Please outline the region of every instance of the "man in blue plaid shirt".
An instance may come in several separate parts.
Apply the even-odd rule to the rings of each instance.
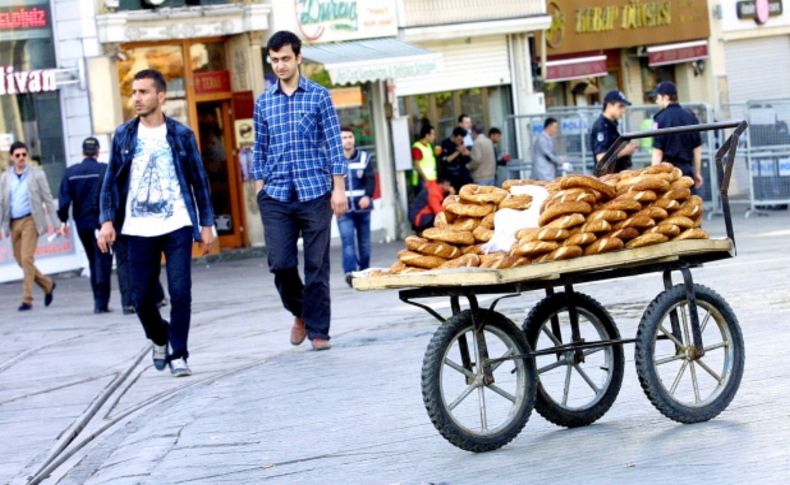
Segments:
[[[314,350],[330,349],[329,334],[331,311],[329,281],[329,249],[332,213],[340,218],[348,209],[344,180],[347,162],[343,153],[338,119],[328,90],[300,75],[299,66],[302,60],[300,39],[292,32],[279,31],[270,38],[267,46],[268,58],[279,81],[257,97],[254,110],[255,138],[253,172],[268,254],[268,264],[285,309],[294,315],[295,321],[291,331],[291,344],[300,345],[308,336]],[[299,276],[297,241],[301,234],[304,242],[305,283]]]

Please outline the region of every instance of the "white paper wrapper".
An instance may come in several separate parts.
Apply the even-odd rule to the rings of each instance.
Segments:
[[[528,210],[501,209],[495,213],[494,224],[495,228],[494,235],[488,243],[484,244],[482,248],[485,253],[498,252],[509,252],[516,241],[516,233],[522,229],[539,227],[539,218],[542,206],[549,195],[547,190],[543,187],[535,185],[512,186],[509,192],[514,195],[522,195],[526,194],[532,196],[533,202]]]

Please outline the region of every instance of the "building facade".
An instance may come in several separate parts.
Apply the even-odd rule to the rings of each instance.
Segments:
[[[649,103],[648,93],[661,81],[672,81],[677,84],[680,99],[709,103],[710,70],[705,69],[709,53],[709,17],[707,1],[661,0],[635,2],[627,0],[551,0],[546,4],[553,23],[536,47],[541,54],[542,62],[534,67],[540,74],[548,106],[584,106],[600,103],[607,91],[615,89],[622,90],[631,101],[638,104]]]

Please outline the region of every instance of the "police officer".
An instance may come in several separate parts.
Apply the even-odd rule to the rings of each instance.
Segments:
[[[699,189],[703,184],[702,171],[702,139],[699,132],[655,137],[653,141],[652,164],[655,165],[664,161],[669,162],[681,169],[684,175],[692,177],[695,181],[695,189]],[[656,104],[662,109],[654,117],[654,127],[659,129],[680,126],[695,125],[699,123],[695,115],[682,107],[678,102],[677,89],[675,84],[667,80],[658,84],[653,93],[656,99]]]
[[[604,99],[603,109],[602,113],[594,123],[591,129],[591,148],[596,166],[600,170],[600,164],[604,155],[619,136],[618,121],[624,117],[626,106],[632,105],[621,91],[615,90],[607,93]],[[631,167],[631,156],[639,146],[634,143],[629,143],[618,152],[613,172],[618,172]]]
[[[349,211],[336,220],[341,237],[343,265],[344,272],[347,276],[352,272],[369,268],[371,252],[371,234],[370,225],[371,211],[373,207],[373,195],[375,188],[374,165],[369,154],[365,151],[356,149],[354,132],[350,127],[345,126],[340,129],[345,158],[348,160],[348,170],[345,179]]]
[[[110,295],[110,281],[112,261],[112,255],[98,250],[96,232],[99,227],[99,193],[107,165],[97,161],[100,146],[97,138],[89,137],[83,141],[82,148],[84,159],[81,163],[68,167],[65,173],[60,186],[58,216],[61,221],[60,233],[65,236],[68,232],[69,207],[73,207],[73,217],[75,221],[79,238],[84,248],[89,264],[91,285],[94,298],[94,313],[104,313],[109,311],[108,306]]]

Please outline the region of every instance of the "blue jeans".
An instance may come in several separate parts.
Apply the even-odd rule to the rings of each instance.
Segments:
[[[348,273],[359,270],[364,270],[368,268],[370,264],[371,244],[370,223],[371,211],[354,211],[347,213],[337,221],[342,243],[343,253],[343,267],[344,273]]]
[[[117,275],[123,308],[134,307],[130,278],[128,241],[126,236],[118,234],[115,242],[112,247],[116,260],[117,268]],[[157,274],[156,289],[156,298],[159,303],[165,299],[164,290]]]
[[[191,316],[191,263],[193,232],[191,225],[180,229],[160,236],[150,237],[127,236],[131,290],[135,309],[147,337],[157,345],[164,345],[169,342],[172,351],[170,360],[189,357],[187,345]],[[170,324],[163,320],[160,314],[158,306],[159,301],[157,289],[158,278],[161,267],[161,259],[163,252],[166,260],[166,269],[171,305]]]
[[[496,185],[496,181],[495,177],[490,179],[476,179],[475,178],[474,183],[481,186],[494,186]]]
[[[332,212],[329,194],[310,201],[302,202],[295,200],[283,202],[268,196],[263,189],[257,199],[264,228],[264,234],[270,271],[274,274],[275,285],[281,298],[284,308],[297,318],[303,318],[309,339],[329,339],[329,332],[331,317],[331,307],[329,282],[330,270],[329,256]],[[304,284],[301,280],[298,269],[298,253],[297,242],[300,234],[304,243]]]

